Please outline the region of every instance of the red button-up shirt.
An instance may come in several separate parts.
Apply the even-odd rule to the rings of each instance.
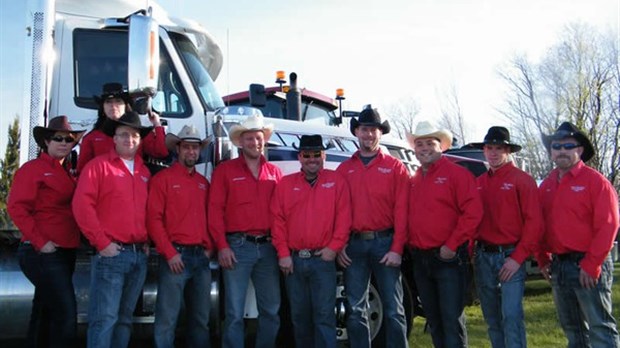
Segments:
[[[336,170],[348,181],[351,193],[352,223],[353,234],[357,231],[376,231],[394,228],[394,235],[390,251],[402,254],[407,236],[406,224],[407,226],[408,184],[409,177],[406,167],[397,159],[385,153],[381,150],[373,160],[365,167],[360,159],[358,150],[351,158],[341,163]]]
[[[7,204],[8,212],[15,225],[19,228],[22,234],[22,241],[30,241],[36,250],[40,250],[48,241],[55,243],[61,247],[68,248],[78,248],[80,241],[80,234],[71,209],[71,201],[76,185],[75,181],[61,165],[59,161],[51,157],[46,153],[42,153],[39,158],[29,161],[16,171],[12,184]]]
[[[430,249],[445,245],[450,249],[454,251],[465,242],[471,241],[482,218],[482,203],[474,177],[468,170],[450,161],[443,156],[430,166],[424,175],[420,167],[412,178],[409,193],[409,243],[412,247],[422,249]]]
[[[154,241],[157,251],[169,260],[178,253],[172,243],[187,245],[202,245],[208,250],[212,248],[211,242],[207,229],[207,209],[209,185],[205,177],[195,171],[189,174],[188,169],[177,162],[170,167],[158,173],[152,178],[149,189],[147,227],[150,238]]]
[[[291,174],[284,177],[277,186],[272,201],[271,208],[274,218],[272,229],[273,243],[280,258],[290,256],[290,250],[315,249],[321,249],[327,247],[337,252],[341,250],[346,243],[350,232],[351,218],[350,195],[348,185],[342,176],[331,170],[321,170],[313,187],[308,183],[303,172]]]
[[[530,255],[534,255],[538,248],[542,235],[542,216],[536,183],[530,175],[516,167],[511,161],[494,171],[489,171],[478,177],[477,182],[483,203],[484,212],[482,220],[478,228],[477,240],[496,245],[516,244],[517,247],[510,257],[520,264]]]
[[[136,156],[134,160],[134,173],[130,173],[122,159],[112,150],[106,155],[99,156],[89,162],[85,167],[79,179],[72,205],[76,220],[82,232],[96,249],[101,251],[113,241],[125,243],[142,243],[148,240],[146,225],[146,213],[148,189],[150,174],[140,157]]]
[[[602,264],[612,248],[619,226],[619,210],[617,193],[609,181],[601,174],[580,161],[559,180],[559,169],[555,168],[542,183],[539,190],[545,224],[542,248],[538,258],[541,267],[547,266],[551,259],[549,253],[560,254],[572,252],[584,252],[585,256],[580,262],[580,268],[596,279],[600,276]]]
[[[273,192],[282,175],[281,170],[276,166],[267,162],[265,158],[261,156],[258,180],[254,177],[247,165],[244,156],[220,164],[213,172],[209,198],[209,211],[208,218],[209,230],[218,250],[229,247],[225,237],[227,232],[246,232],[261,231],[265,232],[269,230],[272,222],[270,211],[270,204]]]
[[[80,144],[80,151],[77,164],[77,172],[80,174],[87,162],[100,155],[105,154],[114,149],[113,137],[107,135],[100,130],[97,129],[90,132],[84,136]],[[136,156],[141,158],[143,152],[155,158],[163,158],[169,155],[165,142],[165,134],[164,127],[155,127],[153,131],[148,134],[142,141],[137,152]]]

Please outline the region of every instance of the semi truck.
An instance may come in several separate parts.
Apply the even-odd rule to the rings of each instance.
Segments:
[[[357,149],[356,140],[345,127],[337,127],[341,122],[344,111],[336,115],[337,104],[317,95],[305,99],[295,86],[289,91],[292,95],[285,107],[298,111],[284,118],[268,112],[261,106],[237,102],[231,97],[223,100],[214,85],[223,65],[222,51],[212,36],[199,24],[188,19],[173,18],[155,1],[148,1],[148,8],[130,0],[111,0],[103,2],[95,0],[29,0],[29,27],[24,110],[20,116],[21,136],[20,165],[36,157],[39,150],[30,132],[34,126],[47,124],[48,119],[58,115],[67,115],[74,129],[91,129],[97,118],[97,105],[93,96],[98,95],[104,82],[119,82],[128,88],[137,109],[146,104],[160,114],[167,131],[176,134],[185,125],[192,125],[212,141],[202,154],[198,170],[208,177],[219,162],[235,157],[237,153],[227,137],[229,127],[247,117],[247,107],[260,107],[275,125],[275,133],[268,145],[267,157],[287,172],[297,171],[295,143],[302,134],[321,134],[326,142],[329,167],[334,168]],[[19,342],[26,334],[34,289],[19,268],[16,251],[20,234],[13,230],[0,232],[0,342]],[[152,248],[146,281],[134,315],[134,337],[150,339],[157,295],[157,272],[158,258]],[[88,308],[91,247],[85,242],[78,252],[74,282],[77,301],[79,330],[84,332],[88,321]],[[218,262],[211,262],[213,281],[208,295],[211,300],[211,332],[217,342],[223,320],[222,282]],[[381,145],[405,163],[411,171],[415,170],[417,163],[407,144],[400,139],[385,137]],[[381,337],[382,315],[380,296],[375,287],[370,287],[370,319],[373,338]],[[346,313],[344,302],[346,291],[340,278],[337,293],[338,336],[345,343],[347,336],[345,325]],[[415,294],[408,282],[405,303],[408,319],[420,313]],[[249,328],[258,315],[251,286],[245,312]],[[281,346],[291,346],[290,325],[284,304]],[[247,93],[269,98],[271,93],[252,86]],[[321,104],[326,116],[314,117],[314,111]],[[405,265],[402,274],[411,274]],[[273,93],[280,98],[288,93]],[[148,123],[146,115],[142,122]]]

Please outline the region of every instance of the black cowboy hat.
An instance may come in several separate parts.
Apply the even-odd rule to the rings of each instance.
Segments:
[[[102,92],[100,96],[93,96],[95,100],[98,104],[102,104],[105,100],[114,98],[118,98],[123,99],[126,103],[130,103],[130,97],[128,92],[124,89],[122,83],[113,82],[111,83],[105,83],[102,88]]]
[[[33,128],[33,136],[36,142],[41,148],[45,149],[48,146],[45,144],[45,140],[50,138],[54,133],[59,132],[68,132],[74,136],[75,140],[73,146],[78,144],[85,131],[86,130],[72,130],[72,129],[68,121],[68,117],[63,115],[50,119],[47,127],[37,126]]]
[[[522,146],[515,144],[511,143],[510,139],[510,135],[509,131],[504,127],[498,126],[494,126],[489,128],[483,142],[479,143],[471,143],[467,145],[474,148],[481,149],[487,144],[496,145],[505,145],[509,147],[512,154],[521,150]]]
[[[370,107],[367,107],[361,111],[358,119],[352,118],[350,124],[350,130],[353,135],[355,135],[355,130],[358,126],[362,125],[367,126],[374,126],[380,128],[383,134],[388,134],[391,130],[388,120],[381,122],[381,117],[377,110]]]
[[[588,138],[585,133],[584,133],[573,124],[569,122],[563,122],[557,129],[553,134],[546,135],[542,133],[542,140],[544,145],[548,152],[550,152],[551,142],[555,140],[561,140],[567,138],[574,138],[583,148],[583,152],[581,155],[581,160],[586,162],[594,156],[594,148],[592,144]]]
[[[323,151],[327,149],[324,145],[321,135],[303,135],[300,140],[300,144],[298,148],[295,143],[293,146],[294,148],[300,151]]]
[[[135,129],[139,131],[142,139],[152,131],[153,127],[144,127],[141,122],[140,117],[138,113],[133,111],[128,111],[117,120],[107,119],[106,121],[107,125],[102,129],[106,134],[113,137],[118,126],[127,126]]]

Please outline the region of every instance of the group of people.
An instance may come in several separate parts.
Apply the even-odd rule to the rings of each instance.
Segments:
[[[133,313],[145,280],[149,245],[153,242],[160,257],[154,331],[155,347],[173,347],[182,303],[188,313],[185,336],[189,347],[208,347],[211,275],[209,263],[215,252],[223,273],[225,320],[221,338],[223,347],[243,347],[246,292],[251,281],[255,290],[258,318],[255,347],[275,347],[280,324],[280,279],[283,274],[291,314],[295,347],[336,347],[336,266],[343,268],[347,311],[347,333],[351,347],[371,347],[368,312],[370,279],[374,277],[382,301],[385,347],[407,347],[407,323],[403,302],[401,263],[405,247],[411,250],[414,278],[435,347],[467,347],[464,311],[469,262],[474,255],[476,283],[492,347],[526,347],[522,302],[525,278],[524,260],[535,254],[543,275],[551,281],[559,319],[571,347],[619,347],[618,333],[611,309],[612,262],[609,253],[618,229],[618,197],[613,187],[603,176],[584,164],[595,152],[587,136],[567,121],[543,140],[556,166],[538,189],[534,179],[511,163],[511,154],[522,148],[512,143],[507,128],[491,127],[483,142],[470,145],[482,149],[491,169],[478,178],[441,155],[452,144],[452,133],[421,121],[408,139],[421,166],[411,178],[404,164],[379,147],[381,136],[390,132],[389,121],[383,121],[376,109],[365,108],[349,127],[359,142],[359,150],[335,170],[324,169],[326,147],[320,135],[304,135],[296,145],[301,171],[286,176],[263,156],[273,129],[257,110],[229,131],[230,140],[239,150],[239,157],[217,165],[210,182],[194,168],[207,141],[190,125],[175,134],[164,134],[157,114],[150,115],[154,127],[143,127],[120,84],[106,84],[100,97],[100,123],[82,139],[77,179],[69,174],[64,160],[85,133],[72,130],[65,115],[50,119],[47,127],[35,127],[32,132],[43,153],[17,170],[8,201],[8,211],[23,235],[19,248],[20,267],[36,288],[28,334],[29,346],[74,347],[76,331],[76,302],[71,279],[81,232],[96,250],[91,265],[87,342],[89,347],[126,347],[130,339]],[[174,152],[177,162],[152,177],[142,160],[141,152],[160,158]]]

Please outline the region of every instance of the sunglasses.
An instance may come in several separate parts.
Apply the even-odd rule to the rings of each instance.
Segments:
[[[559,150],[563,148],[563,149],[567,150],[571,150],[581,146],[580,144],[574,143],[563,143],[565,144],[557,143],[553,143],[555,144],[551,144],[551,148],[555,150]]]
[[[66,143],[71,143],[75,142],[75,139],[73,137],[69,136],[61,137],[63,136],[55,136],[50,139],[55,142],[59,142],[59,143],[64,141]]]
[[[311,158],[317,158],[321,157],[322,153],[321,151],[316,151],[312,152],[303,152],[302,151],[301,156],[306,159]]]

